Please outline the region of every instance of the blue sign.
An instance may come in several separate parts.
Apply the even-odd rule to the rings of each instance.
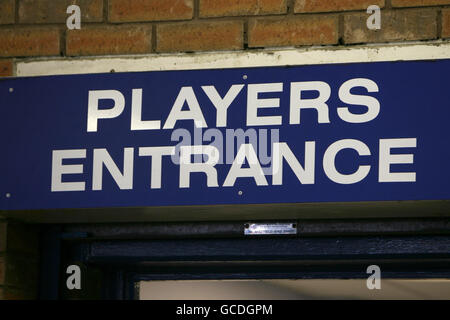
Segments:
[[[198,205],[377,201],[404,200],[450,200],[450,89],[448,79],[450,60],[391,62],[182,71],[166,71],[13,78],[0,81],[1,145],[0,210],[23,210],[67,208],[99,208]]]

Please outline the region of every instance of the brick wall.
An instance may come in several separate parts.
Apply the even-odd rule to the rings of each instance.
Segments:
[[[450,0],[254,0],[57,0],[0,0],[0,76],[13,75],[12,58],[51,56],[74,56],[186,52],[229,50],[253,50],[266,47],[283,47],[321,45],[354,45],[358,44],[443,39],[450,38]],[[374,4],[382,7],[382,28],[377,31],[366,29],[367,6]],[[67,30],[65,23],[68,16],[65,9],[73,2],[81,7],[81,30]]]
[[[0,218],[0,300],[33,299],[37,297],[38,284],[39,260],[39,251],[38,230],[33,226],[20,223],[7,221]]]

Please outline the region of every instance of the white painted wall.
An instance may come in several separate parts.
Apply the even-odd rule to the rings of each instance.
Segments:
[[[106,73],[111,71],[120,72],[166,70],[211,69],[249,67],[299,65],[338,63],[367,62],[411,60],[429,60],[450,58],[450,41],[433,41],[431,42],[419,42],[376,45],[327,47],[319,47],[297,48],[279,50],[271,49],[252,51],[213,52],[201,53],[157,54],[118,56],[84,57],[70,58],[43,58],[16,60],[15,76],[33,76],[67,74]]]

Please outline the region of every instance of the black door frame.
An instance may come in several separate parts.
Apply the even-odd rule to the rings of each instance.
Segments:
[[[346,228],[341,225],[338,233],[330,233],[332,221],[324,222],[324,232],[298,234],[294,236],[249,238],[222,223],[215,224],[222,231],[218,236],[212,225],[202,233],[198,228],[199,224],[190,224],[193,229],[191,234],[185,230],[179,234],[170,234],[170,228],[181,230],[175,225],[163,224],[165,232],[148,233],[155,226],[139,224],[140,232],[130,232],[130,225],[119,224],[109,225],[50,226],[45,235],[50,239],[43,243],[43,252],[47,251],[46,258],[42,260],[41,288],[41,299],[64,298],[65,267],[69,263],[80,263],[85,271],[96,270],[101,276],[101,292],[92,298],[117,299],[136,299],[135,283],[142,280],[243,279],[271,279],[278,278],[301,279],[336,278],[340,279],[367,278],[366,268],[373,263],[380,266],[383,278],[450,278],[450,231],[444,222],[442,229],[436,228],[436,221],[432,222],[434,227],[426,232],[419,232],[409,227],[406,233],[404,226],[396,232],[387,229],[369,232],[360,226],[357,233],[342,233]],[[422,220],[419,225],[422,231],[426,224]],[[59,274],[55,271],[55,263],[60,266]],[[243,227],[243,222],[236,222],[236,226]],[[346,221],[350,226],[355,225],[354,221]],[[405,221],[409,226],[412,221]]]

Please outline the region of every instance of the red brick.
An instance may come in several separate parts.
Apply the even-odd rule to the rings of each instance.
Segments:
[[[441,32],[442,38],[450,38],[450,8],[448,9],[443,9],[442,12],[442,27]]]
[[[338,42],[338,17],[334,15],[306,16],[301,15],[293,18],[267,19],[257,19],[250,21],[248,38],[250,47],[273,47],[286,46],[309,45],[334,44]]]
[[[199,11],[200,17],[210,17],[233,16],[259,15],[274,14],[282,14],[287,12],[287,0],[200,0],[199,7]]]
[[[365,10],[371,5],[378,5],[380,8],[385,6],[385,0],[295,0],[294,11],[296,13],[321,12],[343,11],[352,10]]]
[[[152,27],[148,25],[127,26],[103,26],[82,28],[81,30],[71,30],[67,32],[66,41],[66,52],[68,56],[81,55],[94,55],[117,54],[139,54],[151,52],[151,47]]]
[[[381,21],[381,29],[377,30],[369,30],[366,25],[368,15],[365,13],[360,13],[348,14],[344,16],[344,43],[386,42],[395,41],[407,41],[433,39],[437,38],[437,12],[432,9],[407,9],[403,10],[383,11]]]
[[[240,21],[220,21],[218,22],[208,22],[186,23],[166,24],[157,26],[157,52],[198,51],[224,50],[243,49],[243,23]]]
[[[26,254],[29,256],[38,256],[39,243],[38,232],[36,228],[32,225],[20,223],[7,222],[7,227],[6,250],[9,253],[19,253]],[[1,232],[1,223],[0,225],[0,234]],[[0,237],[1,240],[1,234]],[[0,247],[1,250],[1,244]]]
[[[1,222],[0,220],[0,254],[5,251],[6,251],[7,245],[6,246],[7,238],[7,223],[5,222]],[[12,75],[12,60],[0,60],[0,75],[3,76],[8,76]],[[8,72],[8,69],[11,69],[11,72]]]
[[[81,15],[81,23],[88,22],[99,22],[103,20],[103,0],[23,0],[19,1],[19,23],[65,23],[70,14],[66,12],[68,6],[75,4],[80,7]]]
[[[392,2],[392,6],[395,7],[407,7],[426,6],[443,5],[450,4],[450,0],[391,0]]]
[[[193,15],[194,0],[114,0],[110,0],[108,11],[109,21],[114,22],[126,22],[149,21],[156,21],[179,20],[192,19]]]
[[[12,255],[14,254],[9,254],[0,257],[0,285],[4,285],[13,286],[24,288],[33,288],[37,286],[38,278],[38,261],[35,257]]]
[[[4,288],[0,288],[0,300],[29,300],[36,299],[37,293],[35,289],[20,289]]]
[[[37,56],[42,56],[59,55],[60,51],[60,31],[56,28],[42,28],[38,27],[36,28],[4,28],[0,29],[0,57]]]
[[[1,256],[0,257],[0,285],[4,285],[6,281],[5,282],[6,266],[5,257]]]
[[[14,23],[15,19],[15,0],[0,0],[0,24],[10,24]]]

